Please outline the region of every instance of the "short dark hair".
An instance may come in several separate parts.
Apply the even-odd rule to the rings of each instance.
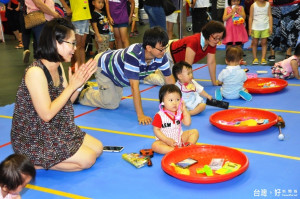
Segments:
[[[13,190],[24,183],[24,180],[21,174],[31,176],[33,180],[34,179],[36,174],[36,171],[33,164],[30,161],[25,155],[17,154],[13,154],[9,156],[0,164],[0,184],[1,186],[5,185],[6,186],[8,190]]]
[[[224,39],[226,36],[226,31],[225,27],[222,22],[217,21],[213,21],[213,20],[206,23],[202,29],[202,31],[201,31],[205,39],[208,40],[210,36],[211,35],[217,33],[223,33],[222,39]]]
[[[159,43],[163,46],[166,46],[168,44],[169,40],[167,33],[160,27],[156,26],[156,27],[151,28],[145,31],[143,38],[143,48],[146,49],[146,46],[149,45],[154,48],[157,43]]]
[[[74,31],[74,27],[72,23],[68,20],[63,18],[54,18],[54,19],[46,23],[41,33],[37,49],[37,59],[45,59],[51,62],[61,62],[65,61],[63,57],[59,54],[57,48],[56,41],[61,44],[65,38],[69,36],[71,31]]]
[[[300,56],[300,42],[295,48],[294,55],[299,56]]]
[[[175,63],[172,69],[172,73],[176,81],[178,80],[178,74],[181,74],[183,69],[183,67],[185,67],[189,69],[192,69],[192,66],[188,63],[184,61],[179,61],[181,62],[177,62],[176,65]]]
[[[182,94],[180,90],[176,85],[172,84],[166,84],[168,85],[164,85],[160,88],[159,93],[159,99],[160,103],[162,103],[164,96],[168,93],[175,93],[173,92],[180,94],[180,97],[182,97]]]
[[[229,62],[236,61],[236,62],[241,60],[243,57],[243,51],[241,47],[237,46],[231,46],[233,47],[229,47],[226,51],[226,54],[225,59]]]

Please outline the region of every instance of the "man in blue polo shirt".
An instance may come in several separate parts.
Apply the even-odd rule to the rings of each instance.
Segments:
[[[98,64],[98,68],[95,74],[96,79],[98,84],[99,90],[95,90],[89,87],[83,90],[79,98],[79,104],[108,109],[115,109],[119,106],[123,93],[123,87],[130,86],[132,92],[134,104],[139,123],[140,124],[151,124],[152,118],[148,116],[144,115],[139,88],[139,82],[150,74],[155,72],[157,68],[163,73],[167,84],[174,84],[175,82],[171,74],[167,57],[165,56],[165,52],[168,42],[168,37],[166,32],[162,29],[158,27],[154,27],[145,31],[143,38],[143,43],[139,44],[133,44],[126,48],[125,49],[111,50],[98,54],[95,58]]]

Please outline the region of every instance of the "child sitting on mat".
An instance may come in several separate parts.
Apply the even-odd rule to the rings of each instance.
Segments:
[[[19,154],[13,154],[9,156],[6,159],[0,163],[0,198],[3,199],[21,199],[20,193],[25,186],[33,179],[35,178],[36,172],[34,166],[26,156]]]
[[[275,78],[284,79],[289,79],[293,78],[300,79],[298,68],[300,65],[300,43],[296,46],[295,50],[294,55],[286,59],[276,63],[275,64],[271,69],[272,69],[272,73]]]
[[[189,111],[190,115],[195,115],[200,113],[205,110],[206,106],[205,102],[201,96],[202,96],[211,100],[212,96],[205,92],[204,88],[200,85],[193,79],[193,75],[192,66],[188,63],[184,61],[180,61],[173,66],[172,72],[174,77],[176,81],[175,85],[178,86],[182,93],[183,102],[184,101],[188,111]]]
[[[162,86],[159,92],[160,110],[155,116],[152,124],[154,133],[156,137],[156,141],[152,145],[152,150],[157,153],[165,154],[173,150],[176,146],[179,147],[188,146],[192,144],[196,144],[199,134],[197,129],[193,129],[187,130],[183,132],[181,125],[181,122],[188,127],[191,123],[191,118],[189,113],[186,108],[184,103],[181,98],[182,96],[181,92],[179,88],[173,84],[168,84],[163,86]]]
[[[224,98],[223,97],[227,99],[237,99],[241,97],[249,102],[252,98],[251,94],[249,94],[243,86],[244,83],[247,79],[246,72],[242,69],[241,68],[239,64],[241,60],[243,57],[243,52],[241,48],[236,46],[234,47],[229,47],[226,51],[226,56],[225,61],[227,65],[227,67],[221,71],[221,72],[218,77],[218,81],[222,83],[222,87],[217,89],[215,93],[215,96],[217,100],[221,100]]]

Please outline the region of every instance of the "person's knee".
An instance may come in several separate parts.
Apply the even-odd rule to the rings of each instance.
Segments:
[[[103,152],[103,145],[100,141],[100,144],[96,147],[98,147],[95,152],[96,152],[96,156],[99,157]]]
[[[267,39],[262,39],[261,41],[261,45],[264,46],[268,45],[267,44]]]
[[[253,45],[257,45],[258,43],[258,39],[253,39],[252,42]]]
[[[96,152],[92,151],[94,152],[90,152],[89,154],[86,154],[86,158],[80,163],[79,164],[80,168],[82,169],[86,169],[90,168],[95,164],[97,157],[98,157]]]
[[[120,102],[118,101],[119,102],[108,100],[104,100],[102,101],[104,105],[104,107],[103,108],[111,110],[117,109],[119,106]]]

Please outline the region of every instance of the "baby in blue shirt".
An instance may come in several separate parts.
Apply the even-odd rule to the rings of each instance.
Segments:
[[[239,64],[243,57],[243,52],[241,48],[236,46],[234,47],[229,47],[226,51],[226,57],[225,59],[227,66],[226,68],[222,70],[218,77],[218,81],[222,83],[222,87],[217,89],[215,95],[216,99],[221,101],[223,97],[227,99],[237,99],[241,97],[246,100],[249,101],[253,98],[252,97],[243,86],[245,81],[247,80],[246,72],[242,69],[241,68]]]

